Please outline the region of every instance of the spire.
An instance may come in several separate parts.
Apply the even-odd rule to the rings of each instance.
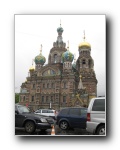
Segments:
[[[84,43],[86,38],[85,35],[85,29],[83,32],[84,36],[83,37]]]
[[[32,67],[33,65],[34,59],[32,59]]]
[[[69,52],[69,40],[67,41],[68,43],[67,49]]]
[[[34,59],[32,59],[32,65],[29,69],[29,71],[34,71],[34,66],[33,65]]]
[[[86,42],[85,29],[83,32],[83,42],[80,43],[78,47],[81,49],[81,48],[85,47],[89,48],[90,51],[91,49],[91,45],[87,42]]]
[[[60,20],[60,28],[61,26],[61,18]]]
[[[80,79],[78,87],[79,91],[81,89],[84,89],[82,82],[82,76],[80,74],[79,78],[80,76]]]
[[[41,43],[40,54],[41,56],[42,53],[42,45]]]

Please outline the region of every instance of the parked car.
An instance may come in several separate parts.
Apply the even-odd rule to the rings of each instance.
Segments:
[[[57,116],[56,110],[50,109],[39,109],[33,113],[35,113],[35,114],[48,116],[54,118],[52,119],[56,119],[56,114]]]
[[[24,127],[26,132],[31,133],[32,133],[37,129],[45,130],[47,129],[51,129],[52,125],[54,124],[54,120],[52,118],[40,115],[35,114],[30,112],[28,108],[27,107],[22,105],[16,104],[15,107],[15,127]]]
[[[88,107],[87,116],[87,126],[86,130],[91,133],[93,134],[100,135],[105,135],[105,130],[106,118],[105,103],[105,97],[98,97],[100,98],[95,98],[91,99],[91,100]]]
[[[68,129],[69,128],[81,128],[85,129],[86,128],[87,114],[87,108],[81,107],[72,107],[68,108],[65,108],[61,110],[60,111],[57,116],[57,120],[56,124],[59,125],[60,128],[64,130]]]

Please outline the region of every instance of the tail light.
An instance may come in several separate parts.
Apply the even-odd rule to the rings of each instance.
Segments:
[[[90,113],[87,113],[87,121],[90,121]]]

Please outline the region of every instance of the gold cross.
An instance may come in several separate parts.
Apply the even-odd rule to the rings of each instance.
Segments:
[[[83,31],[84,35],[83,39],[85,42],[85,30]]]

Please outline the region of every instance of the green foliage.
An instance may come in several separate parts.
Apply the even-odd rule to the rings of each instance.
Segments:
[[[18,103],[19,101],[19,93],[15,93],[15,103]]]

